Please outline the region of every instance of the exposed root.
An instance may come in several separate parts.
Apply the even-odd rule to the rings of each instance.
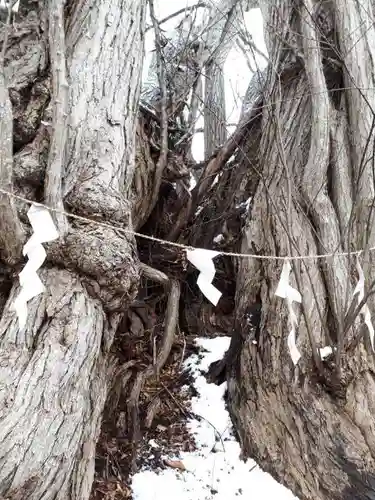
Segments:
[[[171,350],[174,341],[176,328],[177,328],[180,294],[181,290],[179,281],[175,280],[171,280],[171,285],[168,300],[165,322],[165,328],[160,350],[159,351],[156,362],[156,371],[158,374],[163,367],[167,360]]]
[[[156,396],[151,402],[148,407],[145,419],[145,426],[147,429],[151,428],[153,422],[155,417],[159,411],[161,406],[161,400],[159,396]]]
[[[181,290],[180,284],[178,280],[169,280],[164,274],[148,266],[143,265],[142,270],[149,278],[153,277],[157,281],[165,284],[165,279],[168,280],[169,288],[169,293],[167,307],[165,317],[165,323],[164,332],[160,347],[153,363],[137,374],[127,403],[128,427],[129,434],[133,443],[133,452],[132,469],[135,470],[135,462],[137,446],[141,438],[141,427],[139,407],[139,401],[142,390],[147,380],[154,375],[158,377],[168,358],[175,339],[175,334],[177,326],[179,314],[179,302]],[[157,396],[149,406],[146,414],[145,423],[146,428],[150,428],[161,403],[160,398]]]
[[[114,410],[117,406],[122,393],[123,394],[129,380],[132,374],[130,369],[136,365],[136,360],[131,360],[118,367],[113,370],[113,376],[109,376],[113,381],[111,389],[107,399],[107,405],[108,409]]]
[[[138,443],[141,437],[140,425],[139,410],[139,399],[141,391],[145,382],[146,371],[137,373],[135,381],[132,388],[128,402],[128,410],[129,432],[131,439],[135,445]]]

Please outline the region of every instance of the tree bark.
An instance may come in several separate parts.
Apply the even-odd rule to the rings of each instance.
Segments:
[[[204,155],[207,160],[220,146],[224,144],[227,137],[225,94],[224,65],[230,51],[238,35],[241,26],[240,17],[242,13],[241,7],[243,2],[239,0],[223,0],[212,6],[209,23],[212,27],[211,32],[207,34],[207,45],[215,48],[206,64],[205,73],[204,126]],[[227,12],[226,17],[222,14]]]
[[[0,455],[0,494],[7,498],[20,493],[31,500],[49,499],[84,500],[89,498],[94,472],[95,447],[107,392],[108,353],[119,321],[136,292],[140,272],[132,238],[120,230],[132,227],[129,196],[134,167],[135,128],[139,94],[145,17],[145,0],[88,1],[67,2],[64,21],[60,3],[33,0],[22,5],[11,29],[9,47],[5,59],[7,82],[13,106],[14,128],[14,179],[17,191],[58,208],[64,207],[78,215],[114,224],[121,229],[111,229],[69,219],[64,237],[47,247],[48,262],[39,274],[47,290],[28,303],[28,325],[22,330],[11,307],[19,290],[18,280],[15,276],[0,322],[0,437],[2,444]],[[46,168],[50,169],[44,198],[40,183]],[[65,118],[68,130],[53,136]],[[48,38],[48,21],[50,32],[59,47],[51,47]],[[48,51],[54,56],[51,83]],[[47,107],[50,84],[54,97],[51,107]],[[68,87],[68,103],[64,102],[66,68]],[[22,221],[24,205],[19,206]],[[48,146],[51,133],[51,152]],[[29,100],[24,100],[26,89]]]
[[[229,406],[245,452],[303,500],[375,499],[375,441],[374,356],[368,341],[368,330],[356,320],[347,320],[357,276],[353,270],[354,258],[336,256],[326,259],[311,259],[293,262],[292,284],[302,293],[302,306],[296,308],[299,322],[297,345],[303,357],[295,368],[288,350],[286,338],[290,330],[285,303],[274,295],[282,263],[272,260],[240,259],[238,263],[236,294],[236,317],[231,347],[227,355]],[[310,255],[362,249],[373,245],[373,221],[374,185],[372,169],[374,138],[374,70],[375,30],[369,19],[374,7],[372,2],[338,1],[331,4],[315,4],[309,0],[300,3],[274,1],[261,3],[271,64],[264,84],[261,132],[256,163],[242,160],[257,177],[257,185],[243,235],[241,252],[265,255]],[[369,291],[374,275],[372,256],[365,253],[363,266]],[[322,360],[317,349],[327,345],[337,348],[336,353]],[[373,300],[367,302],[374,314]]]

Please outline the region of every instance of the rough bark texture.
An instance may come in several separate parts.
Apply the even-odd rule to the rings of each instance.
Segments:
[[[272,255],[291,255],[325,253],[373,246],[373,160],[374,66],[374,30],[368,17],[373,11],[373,2],[339,1],[329,4],[297,3],[275,0],[261,4],[271,64],[263,88],[263,103],[260,141],[254,154],[255,162],[242,159],[252,171],[256,188],[248,215],[241,246],[242,252]],[[229,404],[245,453],[254,457],[261,466],[290,488],[303,500],[375,499],[375,440],[374,357],[369,345],[367,331],[362,325],[348,320],[348,310],[357,276],[353,271],[353,258],[336,257],[323,260],[312,259],[293,263],[293,284],[302,292],[303,304],[298,310],[299,323],[297,344],[303,358],[295,369],[288,351],[286,338],[289,331],[286,306],[274,293],[281,270],[281,262],[241,259],[238,263],[235,322],[232,344],[227,356]],[[327,345],[337,346],[336,354],[322,361],[316,349]],[[369,284],[374,279],[371,258],[365,257],[365,274]],[[351,213],[351,199],[356,203],[355,213]]]
[[[160,96],[156,81],[144,91],[154,109],[142,111],[138,132],[138,153],[139,167],[133,188],[137,198],[134,211],[137,227],[150,234],[201,247],[273,255],[289,255],[331,253],[373,246],[373,185],[374,107],[372,2],[343,1],[319,3],[273,0],[261,3],[270,63],[268,68],[254,77],[247,94],[240,123],[235,133],[222,148],[204,163],[204,170],[195,189],[186,195],[186,175],[181,165],[175,170],[171,166],[179,141],[169,135],[169,161],[160,184],[159,199],[152,214],[147,213],[160,147]],[[289,329],[286,306],[274,293],[281,270],[281,262],[243,259],[234,262],[218,258],[216,285],[225,293],[215,309],[204,301],[196,288],[196,275],[189,267],[181,291],[181,325],[195,332],[228,331],[234,322],[232,345],[226,357],[229,404],[245,453],[256,458],[260,464],[304,500],[375,499],[373,470],[375,463],[373,354],[369,349],[367,331],[356,315],[347,312],[353,308],[352,295],[357,278],[353,259],[337,256],[324,260],[312,259],[293,263],[293,284],[303,294],[303,305],[297,309],[299,323],[297,345],[303,356],[297,368],[292,366],[286,339]],[[179,119],[180,109],[208,55],[193,51],[186,54],[187,42],[177,47],[166,45],[165,54],[173,53],[166,66],[169,73],[170,113]],[[182,274],[183,252],[142,241],[139,246],[140,255],[148,264],[162,269],[169,278]],[[205,37],[205,50],[216,46],[223,32],[222,27]],[[136,414],[143,373],[137,371],[132,393]],[[363,260],[366,278],[370,284],[374,274],[371,258],[365,253]],[[321,361],[318,349],[327,345],[338,348],[333,355]],[[222,1],[222,14],[227,15],[235,3]],[[152,301],[146,285],[144,303]],[[176,61],[180,71],[174,81]],[[188,66],[189,54],[196,64]],[[375,313],[371,297],[367,302]],[[221,363],[216,371],[222,378]]]
[[[89,498],[93,478],[95,451],[107,389],[108,353],[119,321],[136,292],[139,274],[133,239],[116,230],[70,220],[65,235],[47,249],[48,262],[40,274],[47,291],[30,302],[27,327],[21,331],[11,306],[19,290],[16,274],[0,322],[0,437],[2,444],[0,455],[0,494],[8,498],[21,493],[31,500],[84,500]],[[134,168],[136,111],[138,103],[142,59],[145,1],[135,0],[66,2],[64,23],[62,17],[61,2],[34,1],[22,2],[19,14],[10,29],[10,41],[5,60],[7,82],[13,106],[14,130],[14,178],[18,191],[43,202],[43,184],[45,168],[49,169],[46,197],[57,208],[64,206],[79,215],[114,223],[121,228],[131,227],[130,203],[128,199]],[[58,115],[68,123],[67,140],[63,135],[53,136],[49,161],[49,135],[56,133]],[[64,109],[65,67],[69,86],[67,114]],[[53,52],[52,79],[48,59],[49,51]],[[48,20],[51,37],[58,46],[51,47],[48,38]],[[51,84],[54,98],[48,108]],[[25,208],[20,204],[21,220]],[[63,190],[61,200],[61,173]],[[1,292],[8,293],[4,285]]]
[[[209,158],[225,141],[227,137],[226,120],[225,91],[225,84],[223,72],[223,66],[219,65],[214,61],[207,66],[207,72],[205,82],[205,99],[204,118],[205,122],[204,131],[204,144],[205,158]]]
[[[293,255],[352,250],[374,245],[373,218],[374,76],[375,44],[372,1],[300,2],[273,0],[262,3],[270,65],[250,83],[238,129],[200,168],[204,170],[195,189],[189,192],[191,126],[182,115],[187,100],[206,64],[222,66],[234,34],[227,24],[235,12],[236,0],[218,1],[208,24],[191,32],[191,18],[180,26],[161,51],[165,64],[168,120],[163,110],[155,57],[137,121],[145,0],[67,1],[59,1],[25,0],[11,25],[0,86],[1,107],[0,172],[3,187],[94,220],[117,224],[118,230],[72,220],[64,221],[64,237],[48,246],[48,261],[40,274],[47,292],[30,302],[28,327],[21,331],[11,306],[18,291],[19,252],[27,229],[24,204],[0,200],[4,208],[0,222],[0,256],[4,265],[0,274],[0,494],[7,498],[86,500],[89,495],[93,473],[94,450],[107,391],[109,366],[108,353],[117,330],[123,361],[116,368],[126,402],[116,425],[138,441],[143,423],[149,428],[162,401],[158,398],[143,411],[142,386],[166,366],[179,327],[192,332],[233,332],[233,341],[224,363],[215,367],[222,378],[222,366],[227,368],[229,404],[244,450],[304,500],[375,499],[375,411],[373,354],[368,350],[368,333],[355,314],[347,314],[357,277],[352,260],[346,257],[294,262],[292,283],[302,292],[297,343],[303,357],[296,369],[291,363],[286,340],[289,328],[285,303],[273,295],[281,269],[281,262],[218,258],[215,284],[224,294],[216,309],[205,301],[196,286],[196,271],[187,266],[184,251],[139,239],[137,251],[142,263],[142,285],[129,311],[139,280],[139,264],[133,240],[121,230],[134,226],[144,233],[200,247],[274,255]],[[128,358],[131,346],[148,337],[153,346],[140,359]],[[363,265],[369,284],[375,275],[371,256],[364,254]],[[337,347],[335,354],[322,361],[317,349],[328,344]],[[222,141],[216,121],[209,150]],[[165,120],[168,128],[167,162],[159,162],[165,143]],[[62,120],[66,122],[65,134],[57,132]],[[0,40],[3,44],[7,32],[1,27]],[[188,116],[197,114],[193,103]],[[372,298],[367,302],[375,313]]]

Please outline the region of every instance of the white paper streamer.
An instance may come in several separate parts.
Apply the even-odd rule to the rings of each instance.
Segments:
[[[357,271],[359,276],[359,280],[353,293],[353,297],[358,293],[358,304],[363,300],[364,296],[364,283],[365,279],[363,271],[359,261],[359,257],[357,254],[356,265]],[[364,322],[368,328],[371,344],[373,351],[375,351],[374,346],[374,328],[372,324],[371,318],[371,314],[367,304],[364,304],[360,312],[364,318]]]
[[[41,267],[46,258],[46,252],[41,243],[51,242],[59,237],[58,233],[48,209],[36,204],[32,204],[27,214],[34,232],[23,248],[23,254],[28,256],[28,261],[19,275],[21,290],[12,307],[17,313],[20,328],[25,328],[27,317],[27,302],[44,291],[45,287],[37,274],[37,270]]]
[[[214,257],[220,254],[219,252],[203,249],[195,249],[193,250],[186,250],[187,258],[200,272],[197,280],[197,284],[201,291],[212,304],[216,306],[222,294],[217,288],[212,285],[215,274],[215,267],[213,261]]]
[[[275,295],[285,299],[287,303],[291,326],[291,330],[288,336],[288,346],[293,363],[296,365],[300,359],[301,355],[296,345],[296,329],[298,325],[297,317],[293,308],[293,301],[300,303],[302,302],[301,294],[289,284],[289,277],[291,270],[291,265],[289,261],[285,260],[282,270],[279,283],[276,290]]]

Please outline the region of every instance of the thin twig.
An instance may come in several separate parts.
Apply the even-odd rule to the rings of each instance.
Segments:
[[[182,8],[159,21],[159,26],[176,17],[182,14],[186,13],[190,11],[196,10],[200,8],[207,8],[209,7],[206,3],[202,2],[200,2],[192,6],[187,6],[183,8]],[[151,25],[146,28],[146,32],[155,27]]]
[[[174,396],[173,394],[163,382],[162,381],[160,382],[164,390],[165,390],[172,400],[180,410],[183,415],[188,418],[190,418],[194,415],[191,412],[186,410],[179,402]]]

